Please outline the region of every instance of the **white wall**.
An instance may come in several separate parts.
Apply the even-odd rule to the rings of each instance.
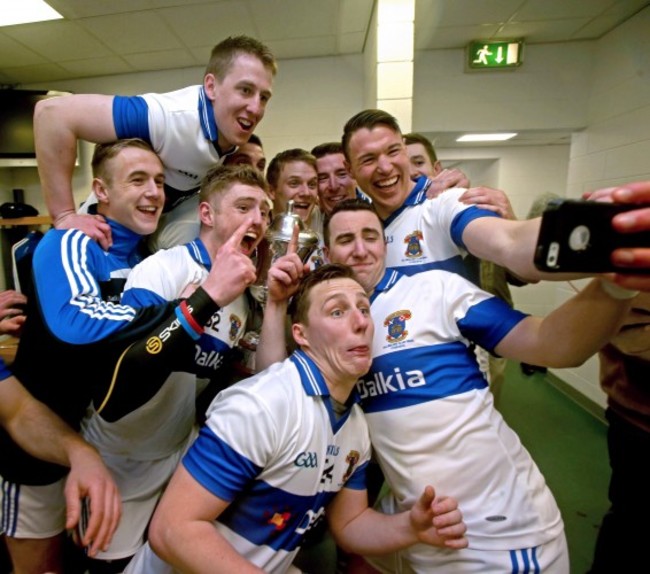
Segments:
[[[650,8],[646,8],[636,16],[604,37],[595,45],[593,71],[589,87],[589,96],[586,101],[587,117],[587,127],[572,137],[567,193],[568,197],[579,197],[583,192],[636,180],[650,180]],[[555,373],[598,404],[605,405],[605,397],[598,385],[597,359],[592,359],[580,368],[559,370]],[[564,300],[572,292],[564,285],[557,288],[557,300]]]

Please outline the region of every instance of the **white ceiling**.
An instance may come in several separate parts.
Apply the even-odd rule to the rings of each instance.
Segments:
[[[363,53],[376,1],[372,0],[46,0],[65,17],[58,21],[0,27],[0,87],[21,87],[27,84],[42,84],[52,81],[206,65],[212,46],[229,35],[246,34],[258,38],[270,47],[278,59],[330,56]],[[650,4],[650,0],[416,0],[415,49],[420,50],[462,48],[475,39],[524,38],[527,44],[598,39]],[[511,145],[568,144],[570,133],[534,130],[529,133],[520,133]],[[457,147],[454,133],[428,134],[439,147]]]
[[[49,4],[64,16],[64,20],[0,27],[0,85],[13,86],[57,80],[206,65],[211,47],[228,35],[249,34],[269,45],[279,59],[362,53],[375,4],[374,0],[48,0]],[[471,40],[522,37],[530,44],[599,38],[649,4],[649,0],[416,0],[415,48],[419,50],[463,47]]]

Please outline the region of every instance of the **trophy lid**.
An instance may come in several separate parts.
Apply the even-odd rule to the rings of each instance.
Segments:
[[[292,238],[294,227],[298,224],[299,234],[298,242],[300,247],[315,247],[318,242],[318,235],[304,224],[299,215],[293,212],[294,201],[289,199],[285,212],[276,215],[273,220],[266,233],[267,240],[272,241],[280,241],[288,243]]]

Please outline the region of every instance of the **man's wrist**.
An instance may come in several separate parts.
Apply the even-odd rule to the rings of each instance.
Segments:
[[[53,223],[54,227],[55,227],[72,215],[76,213],[74,209],[69,209],[59,212],[59,214],[53,219]]]

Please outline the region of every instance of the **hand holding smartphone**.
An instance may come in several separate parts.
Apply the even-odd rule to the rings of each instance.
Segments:
[[[550,202],[542,216],[541,226],[534,257],[535,267],[546,272],[576,272],[593,273],[616,272],[629,273],[631,269],[614,266],[611,261],[612,250],[623,247],[650,247],[650,232],[620,233],[612,229],[611,218],[618,213],[648,206],[636,204],[618,204],[579,200],[555,200]],[[641,269],[633,272],[650,273],[650,269],[645,270]]]

